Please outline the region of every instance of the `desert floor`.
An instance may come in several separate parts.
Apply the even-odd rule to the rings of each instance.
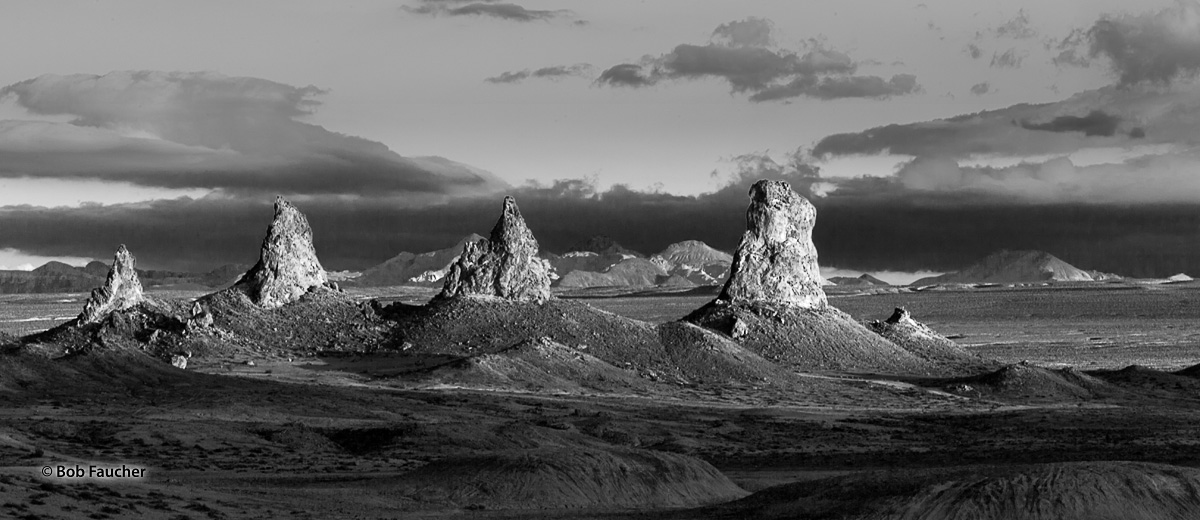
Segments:
[[[1200,362],[1200,284],[1115,283],[915,292],[831,292],[830,303],[860,320],[883,319],[897,306],[980,356],[1021,367],[998,375],[943,380],[892,374],[810,373],[814,391],[786,395],[763,388],[673,388],[645,395],[518,392],[398,384],[396,375],[411,369],[403,358],[385,354],[272,358],[248,364],[242,359],[212,359],[180,372],[162,363],[122,364],[99,359],[77,362],[78,383],[68,376],[42,395],[0,379],[0,518],[746,518],[968,518],[966,509],[920,510],[952,491],[982,517],[1002,517],[1007,506],[970,494],[999,481],[1027,495],[1065,487],[1083,494],[1068,500],[1112,504],[1149,492],[1153,502],[1181,501],[1170,512],[1105,506],[1110,518],[1184,517],[1200,495],[1200,463],[1200,379],[1185,369]],[[634,502],[659,482],[615,482],[635,459],[667,473],[676,453],[707,462],[736,488],[704,476],[687,476],[700,484],[680,487],[678,499],[612,506],[605,499],[627,495]],[[617,294],[597,292],[579,300],[613,313],[654,323],[677,319],[711,299],[712,294]],[[0,299],[0,326],[16,334],[44,327],[76,314],[85,295],[9,295]],[[146,479],[81,481],[41,477],[41,466],[130,464],[148,468]],[[420,302],[429,290],[365,290],[361,296]],[[457,478],[483,481],[470,493],[446,484]],[[594,452],[630,453],[624,458],[573,460]],[[547,463],[538,452],[569,460]]]

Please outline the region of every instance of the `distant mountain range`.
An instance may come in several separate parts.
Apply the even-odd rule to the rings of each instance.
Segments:
[[[827,280],[831,284],[839,286],[887,286],[891,284],[869,274],[864,273],[858,277],[832,277]]]
[[[727,278],[732,258],[730,254],[714,249],[700,241],[686,241],[672,244],[660,253],[647,258],[645,254],[627,248],[606,236],[598,235],[578,242],[561,255],[544,251],[539,254],[550,265],[551,276],[555,286],[567,288],[656,286],[683,287],[720,284]],[[450,266],[462,252],[463,246],[467,241],[482,239],[480,235],[469,235],[450,248],[419,254],[404,252],[383,263],[365,270],[361,276],[346,282],[347,285],[368,286],[413,285],[436,285],[441,283]]]
[[[57,261],[52,261],[32,270],[0,270],[0,294],[76,292],[88,292],[103,284],[109,270],[109,265],[99,261],[92,261],[82,267],[76,267]],[[153,270],[137,270],[142,285],[147,288],[158,287],[168,287],[180,289],[217,289],[229,286],[250,267],[245,265],[229,264],[205,273],[193,273]]]
[[[1091,272],[1080,269],[1044,251],[1030,250],[1001,250],[962,270],[937,276],[924,278],[914,281],[911,286],[966,283],[1010,283],[1089,281],[1111,279],[1120,277],[1107,273]]]

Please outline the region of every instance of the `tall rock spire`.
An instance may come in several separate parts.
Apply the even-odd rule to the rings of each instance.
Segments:
[[[302,213],[281,196],[276,198],[274,219],[270,225],[263,242],[259,261],[234,285],[246,293],[255,304],[267,308],[276,308],[298,299],[310,289],[327,284],[327,276],[317,257],[312,240],[312,232],[307,220]]]
[[[93,290],[89,299],[86,303],[83,311],[78,318],[79,323],[93,323],[98,322],[110,313],[131,308],[144,301],[143,289],[135,269],[135,258],[128,250],[125,245],[120,245],[115,255],[113,263],[109,271],[104,285]]]
[[[826,296],[822,290],[816,250],[811,238],[817,211],[808,200],[798,194],[785,181],[761,180],[752,185],[749,193],[752,200],[747,211],[747,228],[735,253],[728,279],[718,299],[731,303],[764,303],[783,304],[807,308],[824,308],[827,304]]]
[[[487,295],[513,300],[543,302],[551,298],[549,272],[543,260],[537,256],[539,244],[527,226],[514,199],[506,195],[503,204],[503,211],[489,238],[467,243],[462,254],[450,268],[440,297],[448,298],[466,295]]]

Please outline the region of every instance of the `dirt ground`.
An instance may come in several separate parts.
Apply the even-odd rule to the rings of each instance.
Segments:
[[[1127,284],[832,295],[829,302],[860,320],[884,319],[898,306],[973,352],[1015,366],[1005,371],[956,380],[826,372],[800,374],[812,385],[793,394],[749,386],[723,388],[660,385],[651,393],[500,391],[408,383],[398,376],[413,370],[414,358],[384,354],[199,360],[186,371],[114,356],[82,357],[54,365],[51,379],[32,383],[23,375],[49,369],[32,361],[0,370],[0,518],[704,518],[1196,518],[1200,497],[1200,380],[1184,368],[1200,363],[1200,284],[1145,285]],[[709,294],[579,298],[600,309],[656,324],[678,318],[712,299]],[[144,479],[78,479],[42,477],[41,468],[124,465],[147,469]],[[362,295],[418,303],[425,293],[380,291]],[[1041,492],[1045,503],[1001,501],[995,497],[1027,496]]]

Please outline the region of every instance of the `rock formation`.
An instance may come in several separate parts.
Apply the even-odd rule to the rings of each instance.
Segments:
[[[811,238],[817,212],[809,201],[792,190],[789,184],[783,181],[761,180],[753,185],[750,191],[751,203],[747,211],[747,229],[734,255],[730,276],[717,300],[735,304],[746,303],[765,303],[817,309],[824,308],[828,303],[822,289],[816,250]]]
[[[747,214],[747,229],[734,255],[730,276],[718,298],[688,315],[684,320],[726,335],[767,360],[800,369],[872,370],[890,372],[927,373],[932,366],[921,358],[869,330],[845,313],[829,305],[821,286],[816,251],[811,239],[816,209],[783,181],[759,180],[750,189],[751,202]]]
[[[128,250],[125,245],[121,245],[118,249],[104,285],[93,290],[89,299],[86,303],[83,311],[78,318],[79,324],[96,323],[112,312],[129,309],[144,301],[143,289],[135,269],[135,258]]]
[[[443,298],[471,295],[495,296],[511,300],[544,302],[550,298],[550,279],[545,262],[537,256],[539,245],[523,219],[513,197],[504,197],[502,216],[492,230],[489,238],[467,243],[460,258],[451,266],[442,291],[439,296]]]
[[[304,215],[289,202],[278,196],[275,202],[275,214],[262,245],[260,259],[234,286],[246,293],[255,304],[265,308],[276,308],[298,299],[312,288],[327,284],[327,276],[317,257],[312,241],[312,231]]]

